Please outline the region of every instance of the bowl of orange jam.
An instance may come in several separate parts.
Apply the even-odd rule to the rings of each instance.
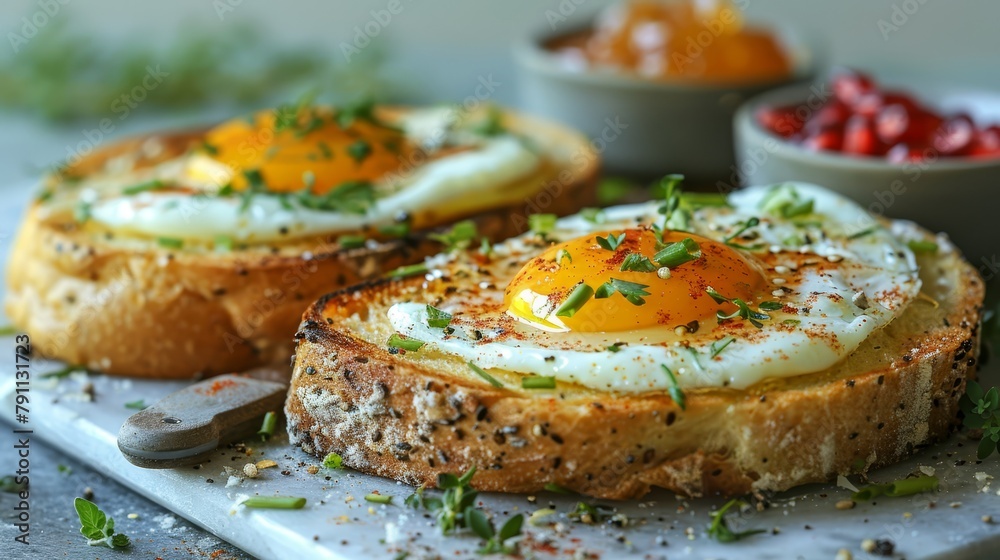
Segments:
[[[526,38],[515,44],[521,100],[527,110],[568,124],[586,133],[609,170],[637,175],[656,175],[668,172],[681,172],[696,180],[711,181],[733,174],[732,119],[737,107],[746,99],[771,88],[808,79],[812,68],[808,50],[785,35],[745,24],[738,0],[635,0],[614,5],[601,12],[590,26],[554,35],[550,33]]]

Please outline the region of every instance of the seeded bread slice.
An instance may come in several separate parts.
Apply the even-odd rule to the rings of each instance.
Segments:
[[[441,244],[426,238],[427,231],[417,232],[405,239],[384,239],[356,249],[342,249],[330,235],[279,244],[255,245],[225,253],[166,248],[149,239],[122,234],[89,222],[82,227],[71,220],[44,221],[37,204],[29,208],[14,245],[7,270],[6,312],[14,325],[30,334],[35,348],[43,355],[111,374],[158,378],[187,378],[242,370],[263,365],[287,366],[292,350],[292,336],[307,305],[331,289],[375,278],[441,250]],[[526,231],[526,215],[537,212],[565,215],[594,204],[598,158],[582,135],[557,125],[513,113],[504,113],[503,126],[525,136],[546,154],[546,161],[535,174],[504,187],[510,192],[524,194],[517,203],[488,205],[473,211],[477,197],[468,196],[457,213],[445,213],[442,208],[413,209],[437,216],[429,221],[444,226],[464,218],[475,219],[480,234],[495,241]],[[97,171],[122,154],[140,154],[137,165],[148,166],[176,156],[202,143],[201,131],[132,138],[97,151],[73,167],[76,175]],[[158,150],[145,150],[154,140]]]
[[[977,273],[943,237],[937,253],[918,256],[926,298],[913,302],[901,315],[837,365],[819,373],[766,381],[745,389],[687,389],[684,411],[664,392],[621,395],[560,382],[553,391],[522,390],[517,373],[490,370],[505,386],[497,389],[471,372],[464,360],[452,356],[418,362],[388,351],[385,342],[393,331],[385,316],[389,306],[405,300],[431,301],[435,296],[473,288],[476,279],[382,281],[337,292],[320,299],[307,311],[297,337],[295,364],[286,409],[291,442],[319,457],[336,451],[348,467],[418,485],[434,486],[438,474],[479,467],[474,486],[486,491],[537,492],[549,483],[604,499],[638,498],[658,486],[686,495],[739,495],[752,491],[778,491],[895,462],[919,447],[946,436],[957,424],[957,402],[975,369],[984,286]],[[504,283],[505,274],[496,270],[490,281]]]

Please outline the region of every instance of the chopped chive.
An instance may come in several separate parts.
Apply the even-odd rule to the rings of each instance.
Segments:
[[[428,272],[428,267],[424,262],[412,265],[402,266],[388,273],[388,277],[395,279],[398,279],[425,273]]]
[[[533,232],[544,237],[554,229],[556,224],[557,218],[556,214],[532,214],[528,216],[529,229]]]
[[[606,348],[609,351],[613,353],[619,352],[624,344],[619,342],[616,342]]]
[[[653,258],[660,266],[665,266],[669,268],[673,268],[685,263],[698,259],[702,257],[702,252],[699,245],[692,238],[688,237],[676,243],[669,245],[657,253]]]
[[[494,377],[478,366],[471,361],[466,364],[470,367],[470,369],[485,380],[493,386],[497,388],[502,388],[503,384]]]
[[[573,494],[574,492],[562,486],[555,483],[546,483],[543,488],[547,491],[562,494]]]
[[[782,321],[783,324],[796,325],[800,324],[801,322],[800,320],[794,319],[787,319]]]
[[[873,226],[875,227],[868,228],[855,233],[848,236],[847,239],[852,240],[858,239],[869,235],[881,229],[877,226]]]
[[[886,484],[875,484],[867,486],[859,490],[852,495],[852,499],[856,501],[869,501],[881,495],[885,495],[891,497],[899,497],[912,495],[934,490],[938,488],[939,481],[936,476],[922,476],[914,478],[908,478],[899,480]]]
[[[710,347],[710,355],[713,359],[719,355],[728,345],[735,341],[735,337],[729,336],[712,343]]]
[[[343,469],[343,463],[342,458],[338,453],[331,452],[326,455],[323,461],[323,467],[331,469]]]
[[[179,249],[183,248],[184,243],[182,239],[164,237],[160,237],[156,240],[161,247],[175,249]]]
[[[682,410],[686,410],[686,398],[678,383],[674,374],[666,365],[661,364],[661,367],[666,374],[671,384],[668,388],[668,392],[673,400]]]
[[[700,371],[704,371],[703,367],[700,362],[699,356],[699,352],[695,349],[691,347],[686,347],[687,352],[691,355],[693,361],[696,367]]]
[[[17,333],[18,331],[16,327],[12,325],[5,325],[0,327],[0,336],[7,336],[12,335]]]
[[[91,203],[82,201],[74,207],[74,220],[79,223],[86,223],[91,217]]]
[[[573,262],[572,255],[565,249],[559,249],[556,254],[555,259],[556,264],[560,264],[563,258],[568,259],[571,264]]]
[[[729,207],[728,197],[725,194],[719,193],[688,192],[680,194],[681,203],[693,209],[708,207]]]
[[[451,314],[436,308],[428,304],[426,307],[428,327],[437,328],[443,328],[448,326],[452,320],[453,316]]]
[[[127,187],[123,189],[122,193],[125,195],[132,195],[147,191],[161,189],[168,185],[159,179],[153,180]]]
[[[371,146],[368,142],[359,139],[347,147],[347,154],[359,164],[360,164],[371,154],[372,150]]]
[[[200,148],[207,153],[211,155],[217,155],[219,150],[215,145],[211,144],[206,141],[202,141]]]
[[[302,509],[306,503],[306,498],[302,497],[268,496],[254,496],[242,502],[244,506],[254,508],[283,509]]]
[[[367,240],[365,236],[359,235],[342,235],[337,240],[337,242],[342,249],[352,249],[364,247]]]
[[[391,503],[392,497],[391,495],[384,495],[372,493],[367,495],[363,498],[369,502],[387,505]]]
[[[229,183],[219,188],[216,195],[220,197],[225,197],[233,195],[235,191],[231,183]]]
[[[784,306],[780,302],[772,301],[766,301],[760,303],[759,308],[765,311],[772,311],[781,310]]]
[[[261,427],[258,432],[262,441],[267,441],[272,436],[277,424],[277,415],[273,412],[269,411],[264,416]]]
[[[421,341],[403,336],[397,333],[393,333],[389,338],[387,342],[388,347],[410,351],[416,351],[426,344]]]
[[[747,230],[760,224],[760,220],[756,217],[751,217],[736,231],[732,234],[724,238],[723,242],[728,245],[732,245],[731,241],[741,235]]]
[[[428,238],[439,242],[447,246],[447,251],[462,250],[468,247],[478,234],[476,223],[471,220],[466,220],[455,223],[449,230],[442,232],[433,232],[428,234]]]
[[[582,282],[576,286],[562,303],[556,311],[556,316],[563,317],[571,317],[591,299],[594,295],[594,289]]]
[[[622,263],[619,270],[622,271],[649,272],[653,272],[659,268],[651,262],[648,257],[637,253],[629,253],[625,258]]]
[[[544,376],[534,376],[532,377],[523,377],[521,385],[525,389],[554,389],[556,386],[556,381],[554,377]]]
[[[907,243],[908,247],[913,251],[919,253],[937,253],[939,247],[937,243],[929,241],[914,240]]]
[[[224,252],[231,252],[233,245],[232,237],[221,235],[216,237],[214,241],[214,245],[217,251]]]
[[[626,236],[624,232],[617,236],[612,232],[605,238],[598,236],[596,237],[596,241],[601,248],[611,251],[615,251],[625,240]]]
[[[408,223],[401,223],[397,224],[392,224],[379,227],[378,230],[381,234],[393,237],[405,237],[410,231],[410,227]]]
[[[891,497],[898,497],[912,495],[938,489],[939,481],[936,476],[921,476],[914,478],[909,478],[896,481],[890,484],[884,494]]]
[[[67,377],[71,374],[78,371],[86,372],[88,371],[85,367],[77,365],[69,365],[64,368],[43,374],[39,377],[43,379],[62,379]]]
[[[130,409],[143,410],[149,406],[145,404],[144,399],[140,399],[138,400],[125,403],[124,407]]]

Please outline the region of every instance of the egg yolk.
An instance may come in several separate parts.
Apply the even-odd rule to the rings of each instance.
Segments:
[[[234,119],[211,129],[205,137],[206,150],[212,158],[230,167],[232,171],[231,186],[238,191],[248,187],[247,173],[257,171],[268,190],[278,192],[295,192],[310,187],[313,193],[322,194],[342,184],[353,181],[376,182],[387,174],[400,169],[414,148],[401,131],[367,119],[355,118],[349,122],[338,122],[336,111],[317,107],[309,107],[290,119],[279,119],[277,111],[261,111],[251,119]]]
[[[763,275],[736,250],[722,243],[685,232],[669,231],[661,244],[654,230],[644,228],[592,234],[553,246],[526,264],[511,281],[505,292],[507,313],[545,330],[589,332],[618,332],[661,326],[674,327],[710,318],[714,321],[716,312],[721,307],[706,292],[710,286],[725,297],[753,301],[765,283]],[[692,238],[700,247],[701,257],[670,268],[668,276],[655,261],[650,264],[656,269],[646,272],[620,269],[628,255],[637,254],[652,259],[665,244],[680,242],[686,238]],[[630,301],[620,291],[603,298],[592,297],[576,308],[572,316],[555,316],[552,312],[560,307],[582,282],[597,292],[602,284],[624,281],[641,285],[648,295],[639,295],[644,302]],[[625,238],[613,251],[601,246],[596,237],[617,239],[623,232]]]

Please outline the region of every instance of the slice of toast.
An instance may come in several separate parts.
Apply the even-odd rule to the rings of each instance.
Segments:
[[[494,241],[526,231],[528,214],[539,212],[566,215],[594,203],[598,158],[583,136],[557,125],[505,111],[502,125],[512,132],[526,137],[547,156],[536,173],[504,187],[518,196],[516,203],[498,204],[469,195],[453,213],[437,208],[413,210],[429,213],[436,227],[414,232],[403,239],[379,237],[374,232],[363,248],[343,248],[336,242],[342,233],[287,242],[249,245],[225,253],[168,248],[155,240],[117,232],[89,221],[82,226],[70,220],[44,220],[37,203],[28,210],[11,253],[7,276],[6,314],[17,327],[29,333],[40,354],[111,374],[159,378],[186,378],[243,370],[260,365],[286,365],[293,350],[292,337],[306,306],[334,286],[342,287],[382,276],[398,267],[416,262],[443,249],[426,235],[464,218],[474,219],[480,235]],[[203,142],[202,130],[133,138],[99,149],[72,167],[75,175],[97,171],[124,154],[138,154],[137,166],[151,166],[184,153]],[[158,147],[153,156],[143,149],[154,138]],[[390,114],[398,114],[404,109],[392,108]]]
[[[319,457],[336,451],[348,467],[414,484],[434,485],[438,474],[477,467],[476,488],[487,491],[536,492],[550,482],[587,495],[609,499],[638,498],[658,486],[686,495],[738,495],[753,491],[778,491],[891,463],[946,435],[958,425],[957,404],[975,370],[984,287],[982,279],[942,235],[937,253],[917,255],[924,296],[910,304],[895,320],[866,339],[857,350],[826,371],[761,382],[746,388],[686,388],[686,410],[682,410],[666,391],[618,394],[560,382],[553,391],[522,389],[518,373],[490,369],[503,388],[497,388],[474,373],[462,358],[446,355],[415,360],[385,346],[394,329],[385,315],[392,304],[409,301],[436,304],[485,279],[502,287],[519,268],[505,261],[484,265],[485,273],[458,279],[445,264],[443,273],[393,282],[375,282],[333,293],[316,302],[306,313],[299,331],[292,383],[285,409],[292,443]],[[916,229],[917,234],[934,240],[930,233]]]

